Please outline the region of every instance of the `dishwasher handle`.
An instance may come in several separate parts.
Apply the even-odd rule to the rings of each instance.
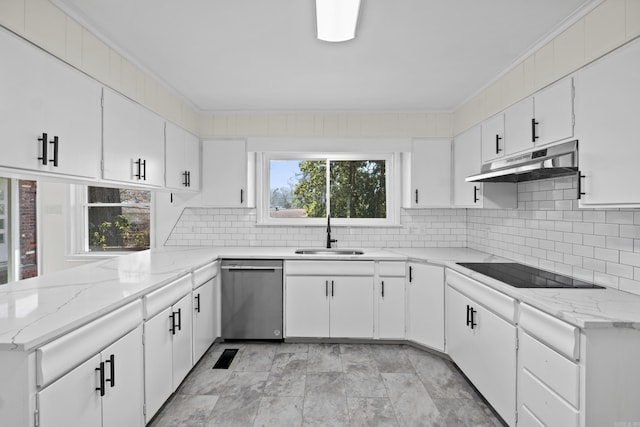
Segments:
[[[282,270],[282,267],[278,266],[221,266],[221,269],[225,270],[234,271],[271,271]]]

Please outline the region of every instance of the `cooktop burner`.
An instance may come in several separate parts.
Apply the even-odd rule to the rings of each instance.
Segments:
[[[520,288],[570,288],[593,289],[604,289],[604,287],[562,275],[517,263],[457,263],[457,264],[505,283],[512,286]]]

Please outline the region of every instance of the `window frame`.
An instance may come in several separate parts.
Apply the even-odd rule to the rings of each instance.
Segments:
[[[385,161],[386,218],[331,218],[332,225],[341,226],[368,227],[381,227],[398,226],[400,217],[401,176],[400,161],[400,153],[390,152],[381,153],[371,152],[361,152],[357,153],[347,152],[322,153],[316,152],[275,152],[257,152],[256,168],[257,194],[256,201],[258,225],[275,226],[326,226],[328,218],[272,218],[269,213],[270,205],[270,161],[275,160],[299,160],[350,161],[381,160]],[[330,193],[330,183],[328,177],[325,190]]]
[[[122,206],[131,207],[132,203],[88,203],[88,187],[96,187],[96,185],[74,184],[70,195],[71,206],[73,207],[75,227],[70,227],[72,235],[70,240],[72,257],[86,257],[109,258],[125,254],[130,254],[137,251],[134,250],[89,251],[89,244],[88,228],[89,220],[89,207],[112,206]],[[141,206],[148,206],[149,210],[150,220],[149,230],[150,244],[149,248],[153,248],[155,238],[154,231],[154,193],[152,190],[143,188],[130,188],[136,190],[149,191],[151,198],[149,203],[135,204]],[[124,187],[104,186],[109,188],[128,189]]]

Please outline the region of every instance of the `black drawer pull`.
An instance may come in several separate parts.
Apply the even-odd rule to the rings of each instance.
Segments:
[[[105,394],[105,381],[104,366],[104,362],[100,362],[99,368],[94,369],[97,371],[99,371],[100,375],[99,374],[100,380],[100,385],[94,389],[97,391],[100,391],[100,396],[104,396]]]
[[[112,388],[115,386],[115,355],[111,353],[110,358],[104,363],[108,363],[110,366],[110,378],[109,378],[104,381],[109,382],[109,383]]]
[[[41,147],[42,153],[41,157],[38,157],[38,160],[41,160],[42,164],[43,165],[47,165],[48,159],[47,153],[48,139],[48,134],[46,133],[42,133],[42,137],[38,138],[38,141],[42,142]]]

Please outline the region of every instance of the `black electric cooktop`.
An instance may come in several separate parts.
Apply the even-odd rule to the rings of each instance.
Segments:
[[[457,263],[457,264],[500,281],[517,288],[569,288],[592,289],[604,289],[604,287],[562,275],[517,263]]]

